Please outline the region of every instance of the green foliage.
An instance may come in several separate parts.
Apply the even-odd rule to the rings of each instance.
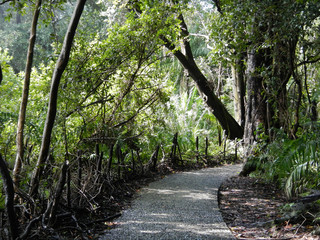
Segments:
[[[230,65],[251,46],[261,49],[273,49],[279,42],[292,40],[298,32],[303,35],[298,47],[296,73],[301,81],[305,78],[304,95],[310,94],[312,100],[317,102],[319,98],[319,62],[302,69],[298,63],[302,61],[316,61],[319,56],[319,25],[317,1],[250,1],[240,1],[221,0],[222,16],[215,8],[212,1],[148,1],[126,1],[102,0],[87,2],[77,33],[68,65],[60,84],[57,115],[52,135],[50,155],[45,165],[40,191],[44,200],[49,198],[59,177],[62,162],[69,159],[74,182],[78,151],[82,152],[83,164],[87,165],[82,173],[88,177],[96,177],[94,171],[97,158],[94,147],[98,144],[103,154],[103,165],[108,158],[110,144],[115,144],[113,158],[117,158],[116,150],[122,150],[124,164],[131,165],[131,150],[137,160],[137,151],[143,163],[147,163],[156,146],[161,145],[159,157],[164,159],[170,153],[174,134],[178,132],[178,141],[182,154],[193,157],[196,150],[196,137],[200,137],[200,152],[204,147],[204,140],[207,136],[210,143],[209,154],[219,154],[222,148],[217,145],[219,127],[211,112],[206,109],[193,81],[174,56],[163,47],[161,36],[165,36],[178,49],[183,39],[189,41],[196,63],[210,83],[208,87],[215,92],[231,112],[233,107],[233,86]],[[45,2],[42,9],[36,44],[34,66],[31,77],[30,91],[25,128],[25,159],[22,174],[21,189],[27,192],[30,178],[40,149],[47,111],[52,74],[70,16],[72,2],[62,1]],[[271,129],[277,136],[274,143],[262,126],[256,133],[263,142],[256,150],[257,155],[250,158],[247,167],[260,170],[260,174],[276,181],[283,187],[289,197],[299,194],[307,188],[319,188],[319,130],[315,127],[301,126],[295,140],[289,139],[284,132]],[[7,16],[23,13],[20,24],[12,20],[0,25],[0,41],[8,50],[0,49],[0,58],[4,79],[0,87],[0,150],[12,167],[15,156],[15,138],[25,59],[34,3],[22,0],[15,6],[7,7]],[[269,87],[278,87],[279,83],[274,75],[275,68],[282,64],[274,54],[270,54],[273,63],[268,66],[261,66],[257,71],[264,79],[264,91],[269,91]],[[295,110],[297,93],[294,79],[290,79],[287,90],[290,103],[287,120],[291,125]],[[301,125],[309,120],[307,98],[303,97],[299,115]],[[182,13],[191,35],[186,38],[180,31],[180,21],[178,16]],[[228,150],[235,146],[228,142],[224,147]],[[0,193],[0,210],[4,201]],[[90,185],[92,179],[87,179],[86,184]],[[119,166],[113,164],[113,172]],[[273,116],[277,117],[278,112],[274,111]]]
[[[263,169],[263,175],[278,182],[280,186],[284,189],[286,194],[289,198],[305,191],[309,188],[318,189],[320,184],[319,179],[319,155],[320,151],[319,146],[320,142],[319,141],[320,132],[316,129],[319,127],[315,127],[310,130],[305,132],[297,139],[288,139],[284,133],[280,131],[277,133],[277,137],[275,141],[268,145],[264,154],[260,155],[260,161],[265,158],[269,159],[261,164],[261,169]]]
[[[15,75],[11,66],[9,65],[12,58],[8,53],[8,50],[0,48],[0,63],[2,68],[3,76],[3,80],[0,86],[0,94],[1,98],[0,109],[0,150],[6,159],[10,159],[14,154],[15,135],[17,118],[18,118],[19,104],[18,104],[22,87],[21,78]]]
[[[160,36],[165,36],[178,47],[181,40],[179,14],[182,9],[191,22],[196,20],[200,11],[191,13],[192,5],[186,5],[187,0],[176,5],[169,1],[145,1],[136,6],[125,5],[108,1],[101,1],[97,3],[88,3],[87,9],[83,15],[66,72],[62,79],[58,103],[58,112],[52,139],[52,150],[56,162],[64,161],[67,142],[68,151],[74,153],[80,148],[86,151],[91,151],[96,141],[106,138],[119,143],[124,151],[128,151],[127,139],[137,136],[134,141],[144,151],[140,154],[144,161],[148,160],[156,145],[161,144],[165,152],[170,152],[173,134],[178,131],[182,151],[195,151],[195,136],[209,136],[215,133],[215,121],[211,113],[203,107],[203,103],[193,83],[184,73],[177,61],[173,61],[167,52],[163,51]],[[40,20],[36,45],[34,67],[32,71],[29,100],[25,130],[25,140],[29,149],[32,145],[31,166],[35,161],[39,152],[49,96],[51,78],[57,54],[60,48],[67,22],[70,16],[65,17],[63,11],[69,12],[68,3],[59,0],[54,6],[44,2],[42,13],[46,17]],[[11,28],[12,34],[21,33],[21,42],[25,42],[28,37],[26,29],[31,23],[33,4],[23,6],[25,13],[22,19],[23,24],[17,26],[14,21],[6,22],[6,26],[2,28],[4,37]],[[5,144],[13,159],[15,133],[19,94],[11,100],[10,107],[16,106],[15,113],[10,112],[11,121],[5,121],[7,126],[3,132],[7,138]],[[206,58],[208,50],[200,37],[192,36],[190,42],[200,66],[210,75],[212,70]],[[10,50],[14,58],[14,64],[16,73],[24,68],[26,45],[20,45],[6,37],[3,42],[11,43]],[[200,32],[204,28],[192,24],[191,31]],[[209,7],[202,17],[204,20],[213,9]],[[231,100],[225,95],[227,102]],[[30,171],[26,165],[25,171]]]

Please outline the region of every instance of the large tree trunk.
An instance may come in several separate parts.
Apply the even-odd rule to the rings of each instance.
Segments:
[[[68,63],[69,58],[73,41],[79,21],[85,5],[86,0],[78,0],[73,14],[68,27],[64,40],[63,46],[53,74],[52,79],[48,109],[44,130],[43,135],[41,147],[39,157],[31,180],[30,195],[33,196],[37,195],[40,179],[41,173],[45,162],[47,158],[49,151],[51,139],[51,135],[54,124],[57,108],[58,91],[61,78],[64,71]]]
[[[25,71],[24,85],[23,90],[18,122],[16,142],[17,148],[17,152],[13,174],[13,179],[15,187],[19,187],[19,175],[21,171],[22,163],[24,155],[24,146],[23,142],[24,136],[23,131],[24,133],[24,128],[26,115],[26,111],[28,102],[30,79],[32,68],[34,49],[36,38],[36,31],[38,19],[40,14],[40,10],[42,2],[42,0],[38,0],[37,4],[36,4],[32,22],[30,34],[29,45],[28,49],[26,66]]]
[[[253,142],[257,140],[257,136],[266,128],[267,124],[267,113],[266,96],[263,90],[263,78],[260,73],[258,69],[260,69],[264,66],[265,60],[264,52],[253,49],[248,52],[247,73],[248,74],[247,81],[247,91],[246,114],[246,118],[244,136],[245,143],[248,147],[253,144]]]
[[[241,139],[243,136],[243,129],[237,122],[214,93],[213,90],[209,86],[209,82],[196,65],[193,65],[188,62],[182,60],[181,62],[188,71],[190,75],[194,80],[197,86],[197,88],[204,101],[207,105],[213,114],[217,119],[224,130],[226,131],[228,138],[232,139],[239,138]]]
[[[282,47],[279,49],[278,45],[273,49],[262,49],[258,50],[254,49],[249,50],[248,54],[247,71],[247,93],[246,112],[245,137],[245,143],[249,145],[258,140],[258,136],[263,132],[269,135],[269,130],[273,128],[282,128],[286,130],[288,129],[287,99],[287,93],[286,86],[291,76],[292,72],[290,68],[288,53],[289,49],[284,47],[281,43]],[[266,80],[261,74],[261,69],[270,69],[271,66],[272,70]],[[273,60],[271,57],[271,50],[272,50]]]
[[[294,63],[296,46],[297,42],[297,38],[292,40],[286,41],[282,41],[276,44],[273,50],[274,54],[274,60],[273,71],[272,76],[275,81],[270,87],[273,95],[272,97],[272,101],[276,107],[277,117],[274,121],[274,127],[283,128],[287,132],[289,132],[290,124],[290,119],[288,111],[287,96],[287,84],[294,71],[294,67],[291,61]]]
[[[235,118],[239,124],[243,127],[244,127],[245,123],[245,102],[244,104],[246,90],[245,89],[245,83],[244,74],[245,68],[243,60],[244,60],[242,57],[238,59],[232,65],[232,74],[234,82],[233,89],[234,100],[234,104]]]
[[[171,43],[168,39],[163,36],[161,38],[168,49],[172,51],[175,56],[180,62],[195,82],[200,95],[202,96],[203,100],[217,119],[227,134],[230,139],[241,138],[243,137],[243,129],[232,116],[214,93],[210,87],[210,83],[202,73],[195,62],[189,42],[188,38],[189,34],[187,27],[185,23],[182,14],[178,17],[181,21],[181,31],[183,38],[184,55],[180,50],[176,49],[175,45]]]

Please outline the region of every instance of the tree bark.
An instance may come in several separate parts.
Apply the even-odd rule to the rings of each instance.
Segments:
[[[2,71],[1,64],[0,67],[0,85],[3,79]]]
[[[19,183],[20,179],[19,176],[21,171],[22,163],[24,156],[24,146],[23,142],[24,136],[24,127],[25,123],[28,100],[29,93],[30,79],[32,68],[33,59],[36,36],[37,23],[39,18],[42,0],[38,0],[35,9],[32,22],[29,41],[29,45],[28,49],[26,66],[25,71],[24,85],[23,90],[18,121],[17,134],[16,140],[17,152],[13,173],[13,179],[15,187],[19,187]]]
[[[44,129],[41,147],[39,157],[31,180],[30,195],[33,196],[37,195],[40,180],[40,176],[46,159],[48,155],[51,139],[51,135],[54,124],[57,108],[58,91],[61,78],[64,71],[68,63],[69,58],[73,41],[79,21],[85,5],[86,0],[78,0],[67,30],[64,40],[62,49],[58,59],[56,65],[52,78],[51,88],[50,93],[50,98],[48,106],[48,110]]]
[[[0,4],[0,17],[3,21],[5,16],[4,15],[4,11],[1,6]]]
[[[242,56],[240,58],[236,60],[232,66],[232,72],[234,83],[233,87],[234,103],[235,118],[239,124],[243,127],[244,127],[245,123],[245,101],[244,103],[245,97],[245,91],[246,93],[245,86],[245,82],[244,75],[245,67],[243,61],[244,60]]]
[[[181,64],[188,70],[189,74],[195,82],[200,95],[202,96],[203,100],[207,105],[212,113],[217,119],[224,130],[226,130],[227,134],[230,139],[241,138],[243,137],[243,129],[236,121],[231,115],[209,86],[210,86],[208,81],[197,66],[191,63],[185,57],[180,51],[174,51],[174,55],[178,58]]]
[[[17,238],[19,234],[19,230],[18,228],[19,224],[17,218],[14,208],[14,191],[13,182],[6,164],[0,153],[0,172],[2,176],[3,181],[3,185],[5,196],[5,204],[8,217],[9,225],[12,239],[16,239]]]
[[[111,175],[110,172],[111,172],[112,162],[113,152],[114,144],[110,144],[109,154],[109,158],[107,164],[107,178],[109,179]]]
[[[231,115],[222,103],[214,93],[210,86],[209,82],[206,78],[202,73],[195,62],[192,52],[191,47],[188,40],[189,34],[187,27],[185,23],[182,14],[178,17],[181,21],[181,32],[183,37],[184,55],[180,50],[176,49],[175,45],[171,43],[168,39],[163,36],[161,38],[167,48],[172,51],[175,56],[180,62],[195,82],[200,95],[202,96],[203,100],[217,119],[227,134],[230,139],[241,138],[243,137],[243,129],[236,121]]]
[[[248,72],[247,83],[247,96],[246,113],[246,117],[244,137],[245,143],[247,146],[251,145],[257,138],[260,129],[262,129],[266,126],[267,114],[267,108],[266,103],[265,94],[263,90],[263,78],[257,69],[262,69],[264,62],[264,54],[261,50],[251,49],[248,53],[247,74]]]
[[[295,60],[295,53],[297,41],[297,37],[290,40],[280,41],[275,45],[273,50],[274,54],[274,62],[272,75],[274,82],[270,84],[269,88],[271,91],[271,98],[270,102],[275,106],[275,110],[277,118],[273,119],[273,126],[277,128],[283,128],[287,132],[289,132],[290,125],[289,120],[287,93],[287,84],[290,78],[293,74],[295,70],[294,64],[290,62]]]

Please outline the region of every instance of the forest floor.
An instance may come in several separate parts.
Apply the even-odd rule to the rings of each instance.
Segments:
[[[236,176],[226,180],[222,183],[219,193],[219,206],[224,220],[236,238],[241,240],[242,239],[270,240],[275,239],[291,239],[295,240],[300,239],[306,240],[313,239],[320,239],[320,237],[310,234],[316,227],[309,223],[305,222],[292,223],[287,221],[280,224],[275,225],[272,221],[281,217],[281,208],[288,203],[283,193],[274,185],[257,178]],[[130,206],[132,201],[141,188],[155,181],[164,177],[164,175],[180,171],[191,170],[187,169],[171,170],[166,173],[157,173],[149,176],[128,181],[121,181],[114,185],[115,190],[112,197],[93,215],[88,225],[88,213],[83,212],[82,216],[78,216],[80,221],[90,227],[86,229],[86,234],[82,234],[72,233],[69,228],[68,235],[74,237],[71,239],[95,239],[106,231],[106,227],[112,229],[115,225],[116,218],[120,216],[122,211]]]
[[[312,231],[318,226],[314,226],[304,218],[297,222],[284,221],[283,223],[275,224],[274,225],[273,220],[281,218],[281,208],[288,203],[283,193],[274,185],[257,178],[245,177],[232,177],[224,182],[220,188],[219,198],[220,210],[225,221],[235,236],[239,239],[292,239],[296,240],[301,239],[320,239],[319,236],[312,235]]]
[[[313,226],[310,222],[302,220],[295,223],[286,221],[280,224],[275,225],[272,221],[281,217],[281,207],[288,203],[283,194],[272,184],[264,182],[260,179],[248,177],[240,177],[236,176],[226,180],[221,184],[219,198],[220,210],[224,219],[236,238],[241,239],[295,239],[320,239],[320,237],[310,234],[318,226]],[[139,178],[119,181],[112,184],[112,194],[102,194],[95,199],[98,206],[95,211],[88,209],[72,209],[72,216],[66,217],[56,226],[54,232],[45,231],[41,232],[34,230],[29,239],[97,239],[108,229],[114,229],[116,218],[120,216],[122,211],[130,206],[132,201],[141,188],[156,180],[163,178],[165,175],[176,172],[194,169],[200,169],[197,167],[191,167],[174,170],[170,169]],[[221,164],[214,163],[211,167],[217,166]]]

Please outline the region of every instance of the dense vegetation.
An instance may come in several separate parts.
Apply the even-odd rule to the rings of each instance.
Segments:
[[[221,151],[222,138],[230,138],[229,146],[243,146],[243,155],[249,162],[243,173],[258,169],[260,174],[275,181],[286,190],[288,198],[310,189],[319,189],[319,137],[318,114],[320,61],[320,3],[316,0],[293,0],[231,1],[225,0],[141,1],[137,0],[119,1],[105,0],[97,1],[21,1],[0,0],[0,97],[0,158],[6,162],[13,178],[16,203],[20,203],[15,213],[29,230],[18,229],[13,236],[27,238],[32,228],[45,229],[55,226],[55,220],[63,209],[85,208],[93,212],[98,208],[96,199],[101,192],[111,197],[114,182],[145,174],[154,169],[155,160],[173,168],[190,162],[199,164],[199,151],[203,152],[201,164],[205,164]],[[9,194],[3,180],[4,189],[0,201],[0,207],[5,208],[5,199]]]

